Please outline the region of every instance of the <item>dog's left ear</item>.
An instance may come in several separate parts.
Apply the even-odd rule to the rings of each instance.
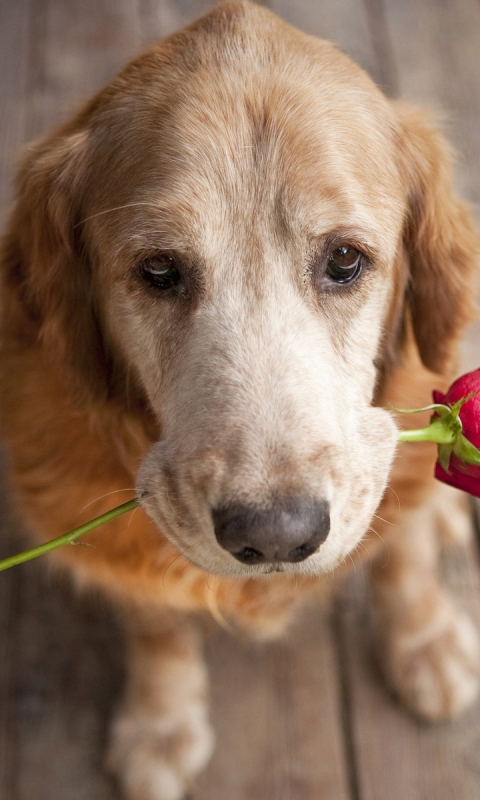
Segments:
[[[467,323],[472,320],[476,290],[475,274],[479,263],[480,243],[474,228],[470,210],[452,191],[451,168],[452,159],[449,146],[439,132],[432,126],[423,112],[398,104],[397,109],[400,120],[399,150],[401,175],[405,179],[409,205],[409,211],[405,226],[404,241],[410,264],[410,274],[407,290],[407,302],[421,359],[427,368],[440,373],[447,370],[453,353],[453,346]]]
[[[85,131],[74,129],[65,133],[60,131],[29,147],[17,177],[17,202],[8,225],[1,256],[6,323],[11,336],[12,330],[19,341],[31,340],[39,342],[58,370],[69,373],[69,385],[83,404],[108,394],[111,366],[102,333],[92,285],[91,264],[82,236],[82,197],[85,191],[87,166],[87,135]]]

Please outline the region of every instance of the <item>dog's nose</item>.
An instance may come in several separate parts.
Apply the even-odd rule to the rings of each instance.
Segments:
[[[215,534],[219,544],[241,562],[248,565],[270,562],[299,562],[304,560],[315,552],[328,535],[330,527],[329,505],[325,500],[320,501],[304,498],[287,498],[277,500],[273,505],[266,509],[242,505],[232,505],[212,511]]]

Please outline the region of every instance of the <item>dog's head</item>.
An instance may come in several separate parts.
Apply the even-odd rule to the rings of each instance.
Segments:
[[[450,193],[448,160],[443,142],[420,115],[388,101],[364,73],[330,44],[299,33],[263,9],[240,1],[224,4],[134,61],[71,122],[39,145],[29,156],[20,177],[19,201],[7,242],[10,316],[22,331],[35,330],[84,404],[98,402],[100,394],[127,403],[127,386],[150,406],[162,433],[140,467],[138,485],[145,507],[171,541],[199,567],[220,574],[258,574],[274,570],[322,572],[333,568],[361,540],[385,488],[395,448],[396,429],[389,413],[372,405],[380,374],[387,372],[399,349],[407,314],[425,366],[441,372],[469,310],[468,280],[478,247],[467,212]]]

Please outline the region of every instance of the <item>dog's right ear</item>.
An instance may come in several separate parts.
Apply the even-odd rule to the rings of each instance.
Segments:
[[[17,179],[17,199],[4,242],[2,256],[4,287],[5,322],[10,337],[14,331],[17,341],[36,340],[47,358],[60,370],[69,370],[71,375],[70,385],[83,402],[108,393],[109,377],[112,371],[104,343],[91,284],[91,265],[85,242],[82,238],[82,202],[86,184],[87,166],[87,132],[60,132],[30,147]]]
[[[470,209],[455,194],[452,185],[450,147],[422,111],[396,104],[400,119],[399,146],[401,157],[401,173],[405,179],[409,206],[404,235],[404,244],[409,263],[410,274],[406,294],[406,306],[409,311],[420,356],[425,366],[433,371],[447,374],[452,367],[457,342],[465,327],[473,319],[480,253],[480,242],[474,226]]]

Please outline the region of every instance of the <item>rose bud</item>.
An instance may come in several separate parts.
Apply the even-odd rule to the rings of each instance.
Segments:
[[[458,378],[447,391],[446,396],[436,390],[433,394],[434,402],[452,407],[464,398],[468,398],[461,405],[459,411],[459,418],[462,424],[462,437],[477,450],[480,446],[480,368]],[[457,453],[454,447],[449,451],[445,451],[447,458],[437,461],[435,469],[435,475],[438,479],[480,498],[480,461],[467,460],[463,457],[461,450]]]
[[[435,468],[435,478],[480,498],[480,441],[480,368],[458,378],[444,395],[438,391],[433,392],[434,404],[423,409],[418,409],[413,412],[430,409],[434,412],[429,426],[423,429],[399,432],[399,441],[433,441],[438,443],[438,458]]]

